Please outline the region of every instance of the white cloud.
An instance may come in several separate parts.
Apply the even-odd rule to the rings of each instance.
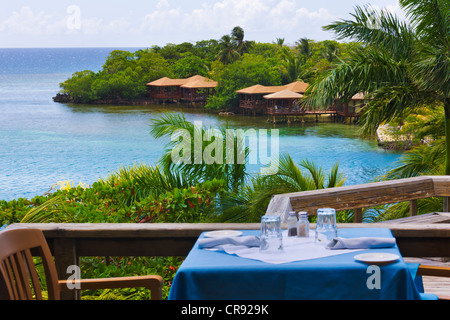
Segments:
[[[333,34],[323,31],[322,26],[342,18],[352,10],[352,6],[359,2],[355,0],[343,0],[339,3],[333,0],[318,0],[314,2],[290,0],[191,0],[183,2],[172,0],[143,1],[118,4],[105,10],[100,10],[100,5],[80,2],[79,7],[80,16],[77,21],[76,28],[69,26],[71,12],[67,12],[68,7],[61,3],[57,6],[52,4],[41,5],[34,1],[24,0],[27,5],[12,5],[0,13],[0,43],[6,46],[10,43],[17,45],[20,41],[24,44],[44,41],[52,46],[51,41],[68,43],[72,40],[85,45],[121,46],[126,45],[137,46],[195,41],[207,39],[219,39],[222,35],[230,33],[233,27],[240,26],[245,30],[245,39],[271,43],[277,38],[285,38],[285,43],[293,43],[301,37],[320,40],[333,38]],[[372,2],[396,13],[401,13],[397,0],[372,0]]]
[[[174,27],[178,25],[177,21],[181,18],[181,13],[180,9],[176,8],[171,8],[167,0],[159,0],[156,6],[156,10],[152,12],[145,15],[143,21],[140,28],[144,31],[154,32],[173,31]]]
[[[91,17],[84,19],[81,16],[79,28],[71,28],[68,24],[68,19],[71,13],[56,14],[52,14],[41,11],[37,12],[33,11],[31,7],[25,6],[18,11],[14,11],[6,20],[0,22],[0,32],[4,34],[15,35],[27,35],[32,36],[84,34],[87,35],[113,34],[119,32],[124,32],[132,26],[128,18],[124,17],[106,22],[102,19],[97,17]]]
[[[40,34],[46,30],[49,22],[51,18],[51,16],[41,11],[35,14],[30,7],[26,6],[17,11],[14,11],[10,17],[0,23],[0,32],[6,32],[11,34],[15,33],[24,34],[36,35]]]
[[[144,17],[142,25],[143,30],[156,33],[165,31],[172,34],[185,31],[184,36],[188,33],[193,35],[201,33],[204,39],[217,37],[230,32],[233,27],[241,26],[247,34],[255,37],[259,35],[265,37],[268,42],[267,34],[277,34],[272,40],[276,37],[284,37],[287,33],[299,32],[301,28],[305,34],[314,32],[309,28],[323,25],[334,17],[327,9],[309,10],[301,6],[300,1],[289,0],[220,0],[212,3],[206,1],[197,7],[183,13],[180,8],[170,4],[167,0],[160,0],[153,11],[149,13]],[[297,35],[291,38],[296,39]]]

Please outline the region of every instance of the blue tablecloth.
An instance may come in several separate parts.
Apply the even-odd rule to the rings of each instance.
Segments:
[[[406,264],[401,256],[397,246],[393,248],[373,249],[347,253],[339,255],[322,258],[278,264],[272,264],[240,257],[222,252],[217,252],[201,249],[196,244],[180,267],[173,281],[169,295],[169,300],[237,300],[256,299],[271,300],[284,299],[288,300],[299,299],[389,299],[416,300],[436,297],[421,294],[420,289],[416,282],[415,276],[418,265]],[[370,289],[368,285],[373,272],[368,269],[369,265],[355,260],[354,255],[370,252],[382,252],[398,254],[401,258],[395,262],[380,266],[380,289],[374,288]],[[338,230],[338,236],[349,238],[354,237],[394,237],[389,229],[375,228],[344,228]],[[259,235],[259,230],[243,230],[244,235]]]

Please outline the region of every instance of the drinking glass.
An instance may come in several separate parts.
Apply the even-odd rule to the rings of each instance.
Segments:
[[[283,250],[282,235],[281,225],[281,221],[279,216],[266,215],[261,218],[260,250],[262,252],[279,252]]]
[[[332,240],[333,238],[337,237],[337,231],[336,216],[335,209],[331,208],[322,208],[317,210],[317,218],[315,236],[315,242],[319,244],[325,244]]]

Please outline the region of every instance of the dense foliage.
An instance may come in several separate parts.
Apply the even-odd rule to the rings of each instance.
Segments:
[[[168,44],[163,47],[155,46],[134,52],[115,50],[110,53],[100,71],[85,70],[74,73],[72,77],[60,84],[61,93],[68,95],[71,101],[78,103],[93,103],[101,101],[117,102],[148,98],[146,83],[163,77],[178,78],[186,78],[198,74],[218,81],[217,93],[207,103],[206,108],[219,110],[237,107],[237,95],[235,91],[258,83],[264,85],[278,85],[285,84],[298,80],[308,82],[313,80],[324,71],[329,69],[336,60],[347,55],[349,49],[359,45],[355,43],[346,44],[330,41],[317,42],[304,38],[290,46],[284,44],[283,39],[277,39],[277,43],[257,43],[253,41],[244,40],[244,29],[235,26],[230,35],[225,35],[219,40],[214,39],[199,41],[194,44],[186,42],[179,44]]]

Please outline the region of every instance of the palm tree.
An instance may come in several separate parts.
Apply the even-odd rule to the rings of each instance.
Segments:
[[[286,82],[293,82],[301,79],[302,74],[303,70],[302,68],[304,59],[301,55],[297,54],[287,47],[282,47],[281,51],[283,59],[283,65],[285,70],[284,73],[284,77],[286,78]]]
[[[366,7],[356,7],[352,20],[342,20],[328,25],[323,29],[334,31],[340,39],[348,38],[363,43],[364,47],[356,49],[348,59],[338,62],[334,68],[311,84],[307,92],[306,103],[317,107],[331,105],[336,99],[346,101],[359,92],[363,92],[372,98],[365,108],[361,123],[366,133],[374,133],[380,124],[404,117],[425,105],[442,107],[445,115],[445,174],[450,174],[450,25],[450,3],[446,0],[400,0],[400,5],[409,19],[409,23],[400,21],[396,16],[385,10],[377,10]]]
[[[283,47],[285,40],[284,38],[276,38],[275,44],[276,44],[281,47]]]
[[[340,51],[337,43],[333,41],[326,40],[325,42],[324,40],[324,48],[321,54],[322,54],[323,58],[324,58],[330,62],[332,62],[338,55]]]
[[[174,171],[181,175],[191,183],[197,184],[197,183],[215,179],[226,181],[229,189],[235,191],[239,190],[240,186],[244,184],[247,175],[246,170],[246,164],[236,159],[237,153],[231,155],[227,153],[227,148],[231,142],[227,140],[226,127],[212,128],[199,127],[186,120],[183,114],[167,113],[157,119],[152,119],[151,132],[154,138],[167,137],[173,138],[173,134],[182,133],[186,133],[190,139],[190,154],[188,156],[191,161],[182,161],[182,158],[178,164],[173,161],[173,153],[174,147],[181,142],[177,139],[168,143],[166,147],[166,151],[159,161],[160,166],[165,174],[172,177]],[[224,139],[220,143],[223,149],[221,150],[215,150],[214,154],[218,160],[213,163],[207,162],[203,156],[207,147],[212,144],[213,139]],[[238,150],[238,144],[237,137],[233,137],[233,150]],[[244,147],[242,157],[246,160],[249,152],[248,147]],[[196,143],[199,143],[201,154],[199,159],[196,149]],[[196,137],[200,137],[200,141],[196,141]],[[221,152],[221,154],[215,154],[215,152]]]
[[[239,57],[239,53],[236,50],[234,43],[232,42],[232,38],[228,35],[223,35],[219,42],[219,47],[220,49],[218,53],[217,57],[222,63],[227,64],[234,62]]]
[[[297,47],[301,55],[302,55],[307,59],[312,56],[313,52],[310,43],[312,41],[306,38],[302,38],[297,41],[296,40]]]
[[[233,42],[237,52],[241,55],[248,52],[252,45],[252,41],[244,41],[244,31],[241,27],[237,26],[232,29],[231,36]]]
[[[328,175],[319,167],[311,161],[304,160],[297,165],[288,154],[281,154],[279,161],[279,169],[276,175],[259,176],[255,177],[240,190],[239,193],[230,193],[227,199],[222,201],[224,211],[219,217],[221,221],[242,222],[255,222],[264,214],[272,196],[278,194],[337,187],[342,186],[346,179],[342,174],[338,172],[338,162],[334,165]]]

